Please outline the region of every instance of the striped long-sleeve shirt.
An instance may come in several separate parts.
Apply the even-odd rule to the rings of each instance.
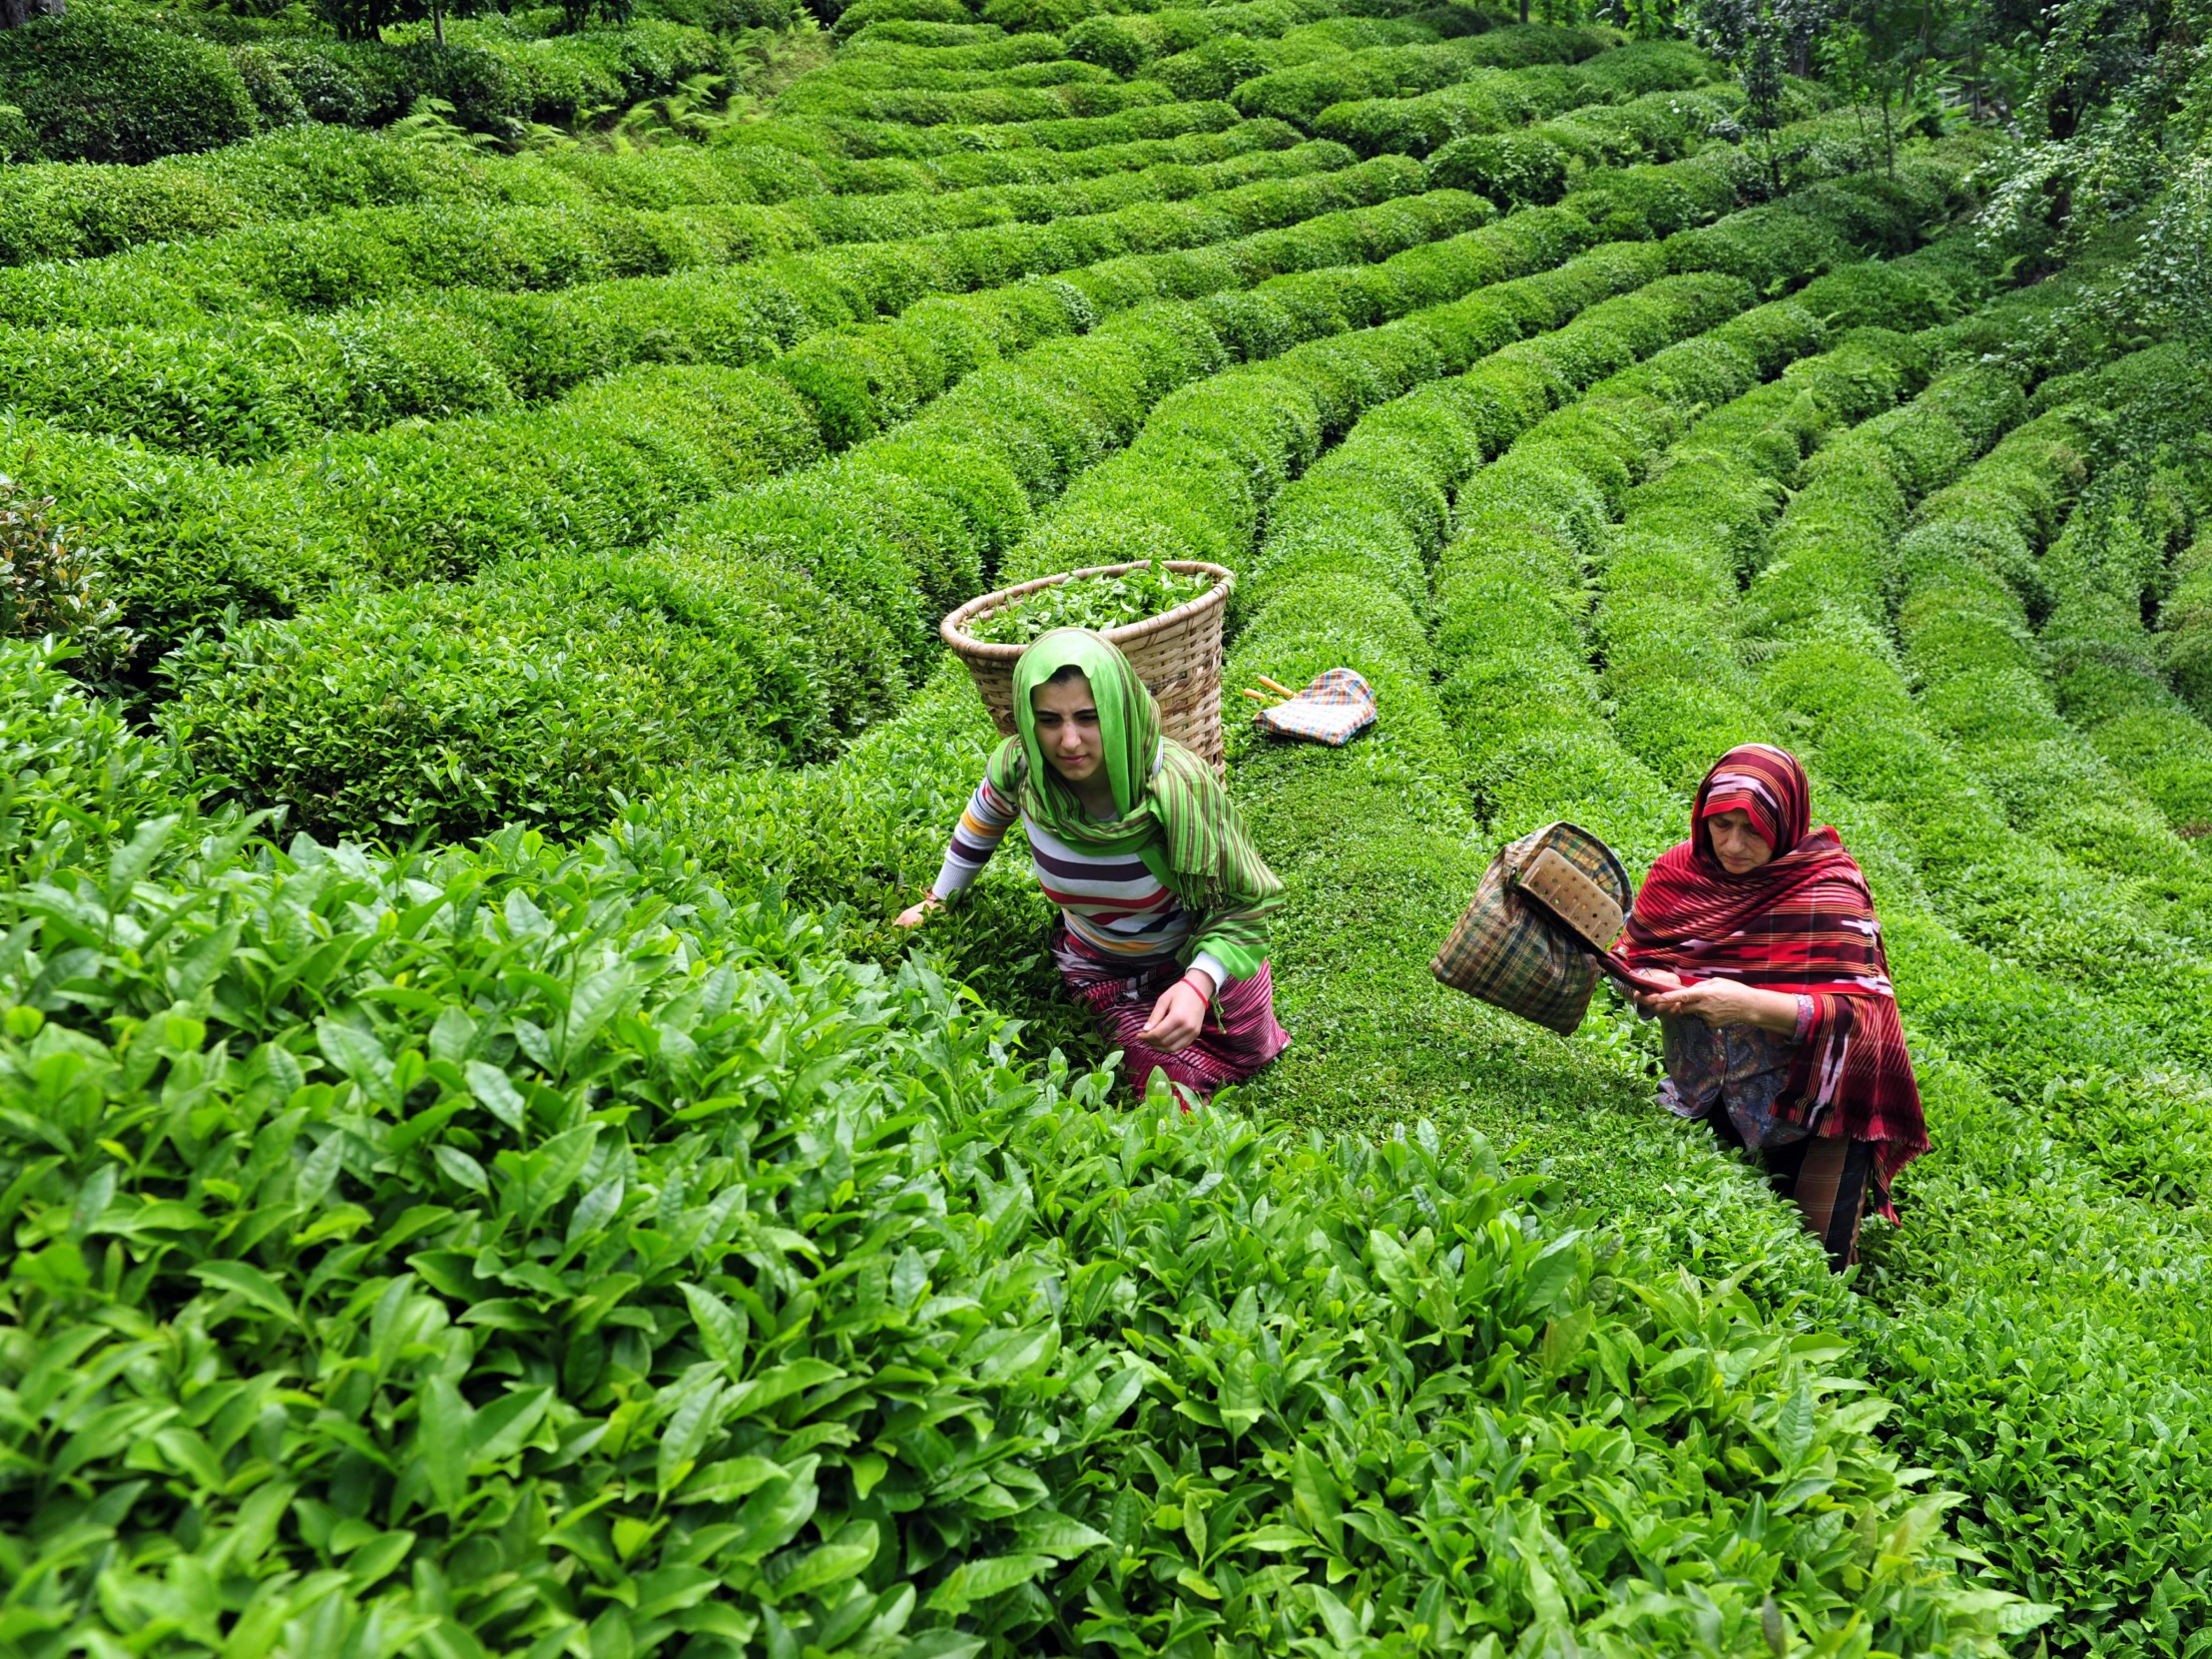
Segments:
[[[1193,936],[1193,916],[1135,854],[1100,856],[1067,846],[1020,812],[1018,803],[997,792],[986,779],[979,785],[962,814],[931,891],[941,900],[949,901],[969,886],[1017,819],[1022,820],[1035,873],[1045,895],[1061,909],[1070,941],[1087,956],[1103,963],[1126,964],[1131,972],[1180,955]],[[1230,977],[1220,959],[1201,949],[1188,964],[1207,973],[1218,987]]]

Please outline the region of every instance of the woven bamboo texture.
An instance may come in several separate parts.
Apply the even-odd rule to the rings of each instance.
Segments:
[[[1169,561],[1166,568],[1181,575],[1208,575],[1215,583],[1206,593],[1163,614],[1107,631],[1104,636],[1121,649],[1158,704],[1164,732],[1205,760],[1220,775],[1226,768],[1221,714],[1225,607],[1235,578],[1227,568],[1203,562]],[[939,633],[949,648],[961,658],[1001,735],[1014,735],[1013,673],[1024,646],[975,640],[965,629],[1044,588],[1075,579],[1125,573],[1143,566],[1135,563],[1089,568],[1043,577],[978,597],[944,617]]]

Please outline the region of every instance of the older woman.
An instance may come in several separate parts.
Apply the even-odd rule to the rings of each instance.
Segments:
[[[1038,881],[1062,913],[1051,943],[1063,981],[1125,1055],[1128,1081],[1141,1096],[1155,1071],[1198,1098],[1246,1079],[1274,1059],[1290,1039],[1274,1016],[1265,920],[1282,893],[1220,782],[1204,762],[1162,733],[1155,701],[1118,647],[1094,632],[1065,628],[1043,635],[1021,655],[1013,682],[1017,734],[998,747],[956,830],[930,893],[896,918],[909,928],[966,889],[1018,817],[1023,824]]]
[[[1732,750],[1708,773],[1693,805],[1691,837],[1658,859],[1637,898],[1618,954],[1628,966],[1675,989],[1637,996],[1639,1007],[1661,1018],[1666,1072],[1661,1099],[1683,1117],[1705,1117],[1721,1142],[1758,1154],[1778,1194],[1793,1199],[1838,1272],[1856,1260],[1859,1225],[1870,1186],[1882,1213],[1896,1220],[1888,1193],[1897,1173],[1929,1146],[1917,1083],[1904,1039],[1870,888],[1833,828],[1811,829],[1807,776],[1793,755],[1756,743]]]

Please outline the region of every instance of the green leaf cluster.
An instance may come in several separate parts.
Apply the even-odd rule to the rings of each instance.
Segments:
[[[0,1045],[0,1207],[18,1245],[0,1299],[8,1640],[28,1654],[123,1642],[149,1653],[530,1650],[930,1655],[1064,1648],[1301,1650],[1307,1640],[1455,1653],[1538,1630],[1641,1649],[1715,1631],[1732,1652],[1754,1647],[1770,1593],[1801,1630],[1829,1629],[1843,1610],[1916,1607],[1940,1585],[1936,1500],[1917,1499],[1825,1343],[1773,1324],[1741,1293],[1656,1274],[1611,1240],[1533,1212],[1534,1185],[1422,1125],[1380,1147],[1258,1131],[1230,1108],[1187,1119],[1164,1094],[1133,1115],[1104,1107],[1110,1075],[1019,1065],[1008,1025],[915,964],[891,978],[841,959],[818,922],[722,897],[643,814],[574,852],[513,830],[474,847],[383,858],[298,837],[282,850],[156,793],[32,863],[10,895]],[[89,736],[53,673],[26,659],[14,717],[27,739]]]
[[[1073,579],[1040,591],[987,616],[968,631],[974,638],[994,643],[1025,644],[1056,628],[1079,628],[1102,632],[1151,618],[1196,599],[1211,588],[1212,579],[1201,575],[1185,575],[1163,568],[1156,558],[1142,567],[1118,574]]]

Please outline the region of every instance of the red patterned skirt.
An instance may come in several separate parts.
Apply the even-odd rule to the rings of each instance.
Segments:
[[[1199,1035],[1184,1049],[1170,1055],[1138,1039],[1159,997],[1183,976],[1184,969],[1171,959],[1130,974],[1121,964],[1098,963],[1074,951],[1063,930],[1054,930],[1055,961],[1073,998],[1092,1012],[1106,1038],[1124,1052],[1124,1076],[1135,1095],[1142,1100],[1154,1070],[1204,1101],[1221,1087],[1244,1082],[1274,1060],[1289,1044],[1290,1035],[1274,1017],[1271,968],[1265,961],[1250,979],[1228,979],[1218,988]]]

